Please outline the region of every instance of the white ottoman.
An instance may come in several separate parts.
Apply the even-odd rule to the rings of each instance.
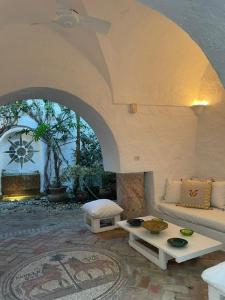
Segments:
[[[202,274],[202,278],[208,285],[208,290],[209,300],[225,300],[225,262],[223,262],[213,267],[206,269]]]
[[[96,233],[115,229],[117,227],[116,222],[120,221],[120,214],[122,213],[123,209],[118,205],[114,202],[108,199],[99,199],[87,203],[82,206],[83,211],[85,212],[84,219],[86,226],[94,233]]]

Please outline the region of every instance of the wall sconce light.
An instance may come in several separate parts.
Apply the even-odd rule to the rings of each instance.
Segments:
[[[138,107],[136,103],[131,103],[130,106],[130,113],[134,113],[132,114],[137,113],[138,109]]]
[[[207,106],[208,106],[208,102],[205,100],[198,100],[200,101],[195,101],[192,105],[191,107],[196,115],[197,116],[199,117],[204,111]]]

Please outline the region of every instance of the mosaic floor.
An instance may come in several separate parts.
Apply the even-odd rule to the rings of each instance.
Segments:
[[[7,232],[0,240],[0,284],[1,288],[0,295],[0,300],[51,300],[55,299],[62,300],[87,300],[95,299],[130,300],[138,299],[143,300],[207,300],[207,287],[200,277],[201,272],[206,268],[225,260],[225,252],[218,252],[180,264],[170,261],[167,271],[163,271],[140,255],[134,250],[129,247],[127,242],[128,238],[127,233],[119,229],[99,234],[93,234],[84,227],[81,211],[77,210],[67,211],[49,215],[43,212],[38,212],[33,215],[29,215],[22,212],[11,214],[7,216],[0,216],[1,224]]]

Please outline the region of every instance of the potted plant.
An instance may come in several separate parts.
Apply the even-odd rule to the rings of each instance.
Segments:
[[[47,100],[37,101],[33,100],[30,104],[26,102],[24,104],[23,111],[34,120],[37,124],[36,128],[23,130],[24,133],[32,135],[35,141],[42,140],[46,145],[46,158],[44,170],[45,182],[45,189],[49,195],[48,198],[51,201],[57,201],[64,200],[69,197],[66,193],[66,187],[62,185],[61,179],[62,167],[69,164],[63,153],[62,147],[74,139],[71,128],[74,128],[74,117],[71,111],[66,107],[51,102]],[[49,177],[50,161],[53,165],[53,169],[54,177],[52,178]]]
[[[95,165],[90,167],[79,165],[74,164],[74,165],[66,167],[61,178],[63,182],[68,182],[68,181],[72,184],[73,192],[75,196],[77,201],[81,203],[86,202],[88,198],[88,194],[91,194],[92,198],[96,199],[98,198],[96,194],[92,190],[88,183],[88,178],[93,175],[101,175],[103,171],[103,167],[99,165]]]

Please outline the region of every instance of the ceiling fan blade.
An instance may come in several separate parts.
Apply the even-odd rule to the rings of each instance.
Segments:
[[[84,15],[86,15],[87,14],[84,6],[82,2],[82,0],[56,0],[56,3],[58,10],[71,10],[73,9],[79,12],[79,14]]]
[[[0,0],[0,25],[19,24],[28,24],[36,22],[45,22],[52,18],[55,14],[56,6],[55,0],[47,0],[49,1],[43,0],[34,1],[28,0],[21,0],[17,1],[13,0]]]
[[[79,23],[77,25],[83,26],[98,32],[102,34],[106,34],[109,32],[111,25],[111,23],[107,21],[90,16],[81,16],[80,19]]]
[[[31,26],[43,25],[47,25],[53,23],[51,22],[35,22],[28,24]]]

